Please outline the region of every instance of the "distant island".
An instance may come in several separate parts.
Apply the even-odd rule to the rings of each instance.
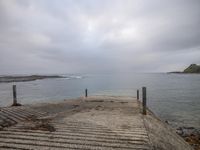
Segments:
[[[171,73],[178,73],[182,74],[195,73],[200,73],[200,65],[195,64],[191,64],[190,66],[185,69],[183,69],[185,70],[181,72],[177,71],[173,72],[168,72]]]
[[[63,76],[55,75],[30,75],[28,76],[0,76],[0,83],[3,82],[21,82],[32,81],[41,79],[54,78],[64,78]]]

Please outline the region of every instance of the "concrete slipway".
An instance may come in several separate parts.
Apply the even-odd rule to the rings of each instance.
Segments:
[[[159,120],[154,114],[147,110],[147,115],[142,115],[141,110],[141,103],[133,97],[107,96],[93,96],[86,98],[80,98],[62,101],[64,102],[55,103],[28,105],[14,107],[0,108],[0,150],[9,149],[40,149],[45,150],[50,149],[54,150],[61,149],[107,150],[111,150],[115,149],[122,150],[191,150],[192,148],[180,137],[175,132],[175,131],[166,124]]]

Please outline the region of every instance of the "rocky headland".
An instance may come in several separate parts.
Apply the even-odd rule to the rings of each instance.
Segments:
[[[187,68],[182,71],[178,71],[168,72],[171,73],[184,74],[193,73],[200,74],[200,65],[195,64],[191,64],[191,65],[187,67]]]

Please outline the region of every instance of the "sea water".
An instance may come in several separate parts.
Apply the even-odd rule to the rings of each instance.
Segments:
[[[70,76],[66,75],[68,78],[46,79],[27,82],[5,83],[0,83],[0,107],[8,106],[12,104],[12,85],[15,84],[17,85],[17,91],[18,101],[23,104],[28,104],[44,102],[59,101],[70,98],[76,98],[84,95],[85,88],[88,88],[88,95],[105,95],[128,96],[136,96],[136,90],[139,89],[141,95],[141,90],[142,86],[147,87],[147,104],[150,109],[158,116],[163,120],[167,120],[171,125],[175,126],[187,126],[199,128],[200,126],[200,74],[177,74],[155,73],[122,73],[118,74],[90,74],[76,75]]]

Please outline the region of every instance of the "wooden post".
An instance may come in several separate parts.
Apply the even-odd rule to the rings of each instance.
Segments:
[[[143,106],[143,115],[146,115],[146,87],[142,87],[142,92],[143,98],[142,96],[143,102],[143,104],[142,102]]]
[[[17,96],[16,85],[13,85],[13,106],[16,106],[17,104]]]
[[[139,90],[137,90],[137,100],[139,100]]]
[[[85,89],[85,97],[89,96],[88,95],[88,91],[89,90]]]

